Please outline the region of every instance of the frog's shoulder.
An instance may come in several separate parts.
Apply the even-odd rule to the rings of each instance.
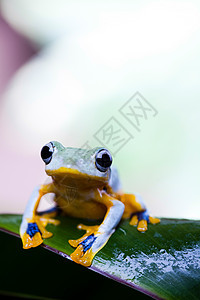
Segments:
[[[116,167],[114,166],[111,167],[111,172],[109,180],[109,184],[113,190],[113,192],[117,193],[118,192],[120,191],[122,187],[121,186],[121,182],[120,180],[118,171]]]

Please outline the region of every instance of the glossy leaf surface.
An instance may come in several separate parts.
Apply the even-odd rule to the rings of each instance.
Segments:
[[[96,256],[90,269],[147,294],[155,298],[174,299],[199,299],[200,289],[200,221],[162,219],[160,224],[156,225],[149,225],[149,230],[145,233],[139,233],[135,227],[130,226],[128,221],[122,221],[106,245]],[[98,223],[63,217],[58,217],[62,223],[58,226],[48,225],[47,229],[54,234],[52,238],[44,240],[44,247],[66,258],[75,250],[68,243],[68,239],[75,239],[83,235],[84,231],[80,231],[76,228],[79,223],[83,223],[88,225],[92,225]],[[21,216],[17,215],[0,215],[0,226],[3,230],[7,230],[17,234],[19,233],[19,227],[21,220]],[[72,264],[76,268],[82,270],[82,266]],[[31,249],[32,253],[38,249]],[[22,250],[26,252],[31,250]]]

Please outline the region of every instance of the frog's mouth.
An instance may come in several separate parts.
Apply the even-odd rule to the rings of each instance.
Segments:
[[[104,177],[100,176],[91,175],[84,173],[83,173],[76,169],[68,168],[64,167],[60,167],[59,169],[54,170],[46,169],[46,171],[47,175],[51,176],[54,182],[59,183],[60,183],[72,186],[85,187],[89,187],[105,185],[106,182],[108,182],[109,176],[107,173]]]

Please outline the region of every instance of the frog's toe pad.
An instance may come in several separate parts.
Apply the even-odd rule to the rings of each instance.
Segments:
[[[39,246],[43,241],[43,240],[40,233],[38,231],[31,239],[30,235],[28,233],[24,233],[22,237],[23,248],[25,249],[29,249],[30,248]]]
[[[137,230],[141,232],[143,232],[147,231],[148,227],[148,223],[155,224],[159,223],[160,221],[160,219],[149,216],[149,215],[147,211],[143,211],[143,212],[136,213],[131,219],[130,223],[129,223],[130,225],[137,226]]]
[[[160,223],[160,219],[158,218],[153,217],[149,216],[149,220],[151,224],[156,224]]]
[[[85,253],[83,250],[83,246],[80,244],[76,249],[70,256],[73,261],[77,263],[87,267],[91,265],[93,258],[95,254],[92,250],[92,248],[88,249]]]
[[[43,241],[41,235],[41,233],[39,229],[37,224],[34,222],[30,222],[32,223],[28,223],[28,226],[26,231],[22,236],[23,247],[24,249],[28,249],[32,247],[36,247],[42,243]]]
[[[147,220],[141,220],[138,222],[137,229],[138,231],[143,232],[147,231]]]
[[[85,239],[79,243],[77,248],[76,249],[71,255],[72,260],[75,261],[75,262],[85,266],[90,266],[92,262],[92,260],[95,254],[92,250],[92,248],[91,248],[97,237],[93,234],[92,234],[88,236]],[[72,241],[70,241],[70,244],[73,245]]]
[[[147,225],[149,221],[149,216],[147,212],[145,210],[144,212],[140,212],[135,214],[131,219],[130,223],[129,224],[133,226],[137,226],[137,230],[141,232],[145,232],[147,229]]]
[[[131,226],[137,226],[138,222],[138,218],[137,215],[134,215],[131,219],[129,223]]]

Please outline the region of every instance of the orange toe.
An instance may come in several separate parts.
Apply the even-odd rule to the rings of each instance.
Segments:
[[[38,231],[32,238],[26,233],[23,234],[22,239],[23,247],[24,249],[28,249],[30,248],[39,246],[43,241],[42,237],[41,239],[41,235]]]
[[[147,221],[145,220],[140,220],[138,223],[137,230],[141,232],[145,232],[147,229]]]

